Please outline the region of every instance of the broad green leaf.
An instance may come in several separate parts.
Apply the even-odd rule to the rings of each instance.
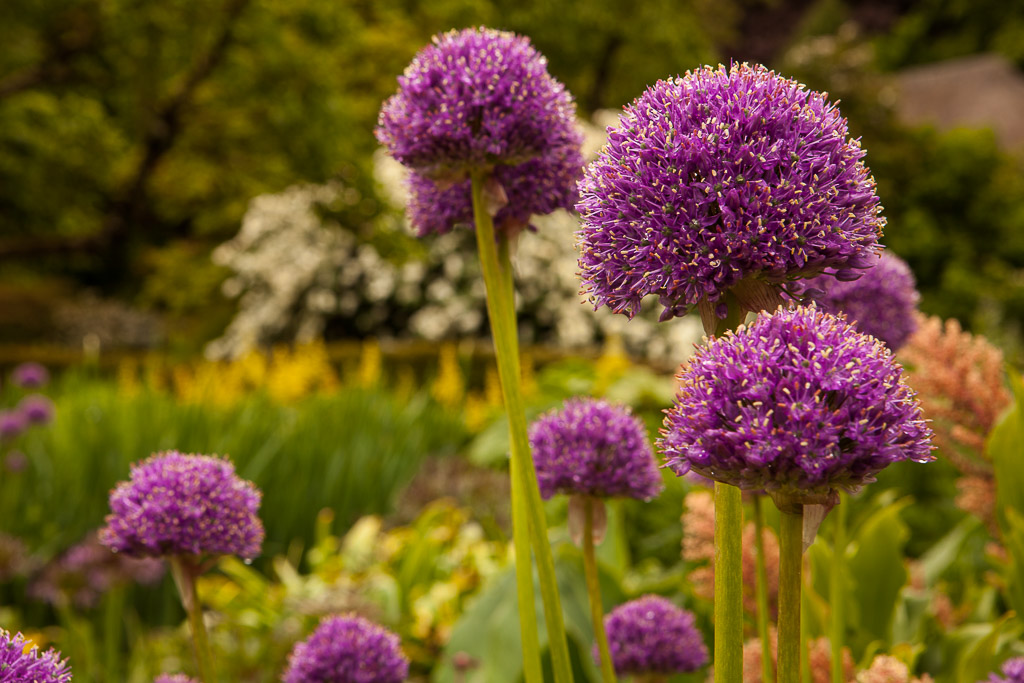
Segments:
[[[966,649],[959,662],[957,680],[969,682],[985,680],[988,675],[997,668],[997,656],[1003,630],[1008,624],[1012,625],[1014,615],[1010,613],[1004,616],[997,622],[988,626],[988,631]]]
[[[1008,373],[1016,401],[1003,415],[992,430],[986,444],[986,451],[995,468],[995,479],[997,487],[997,500],[1000,522],[1005,529],[1006,522],[1005,511],[1011,508],[1024,516],[1024,411],[1021,406],[1021,402],[1024,398],[1024,384],[1019,376],[1011,369]]]

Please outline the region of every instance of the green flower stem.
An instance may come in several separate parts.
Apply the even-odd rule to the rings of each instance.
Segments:
[[[757,627],[762,646],[762,653],[768,653],[770,647],[769,642],[769,625],[770,619],[768,598],[767,577],[763,533],[765,529],[763,507],[763,497],[755,494],[753,502],[753,509],[755,528],[756,570]],[[762,680],[766,682],[774,681],[773,663],[771,656],[762,656]]]
[[[832,653],[832,661],[831,678],[833,683],[845,683],[842,658],[842,651],[845,635],[845,620],[843,583],[845,574],[846,542],[846,512],[845,495],[840,493],[840,501],[834,510],[835,526],[830,586],[831,628],[830,638]]]
[[[734,486],[716,482],[714,488],[715,503],[714,616],[714,683],[733,683],[742,680],[743,609],[742,602],[742,502],[740,490]],[[726,301],[728,308],[727,318],[718,321],[715,334],[721,336],[726,330],[735,330],[745,320],[745,312],[731,292],[727,292]]]
[[[585,496],[584,503],[583,556],[586,585],[588,593],[595,636],[598,648],[603,682],[608,683],[615,683],[616,679],[604,624],[604,616],[595,550],[594,537],[594,509],[595,499],[589,496]],[[595,501],[599,505],[604,505],[603,501]]]
[[[778,641],[778,683],[798,683],[801,679],[801,649],[802,645],[801,624],[801,603],[803,506],[797,502],[795,512],[781,509]]]
[[[803,588],[801,593],[800,612],[801,617],[800,628],[800,658],[802,683],[813,683],[813,678],[810,666],[810,651],[809,646],[810,638],[809,629],[810,601],[808,596],[811,583],[809,575],[809,567],[804,557],[803,572],[804,578],[801,584]]]
[[[215,683],[216,679],[214,675],[213,664],[201,607],[198,598],[196,587],[196,579],[199,573],[197,565],[180,556],[171,556],[169,559],[173,578],[183,605],[188,617],[193,640],[194,652],[196,657],[200,683]]]
[[[717,482],[714,487],[715,503],[715,518],[714,645],[714,683],[734,683],[742,679],[742,646],[743,638],[741,533],[742,523],[742,502],[740,490],[734,486]]]
[[[504,234],[496,238],[492,218],[485,205],[483,196],[486,173],[476,170],[471,177],[471,191],[478,248],[487,296],[487,303],[501,387],[510,429],[513,536],[524,663],[524,677],[527,683],[543,683],[533,584],[530,548],[536,554],[539,580],[549,638],[555,682],[572,682],[571,666],[554,570],[554,563],[547,537],[546,523],[529,446],[524,405],[520,386],[521,376],[514,299],[514,290],[508,240]]]

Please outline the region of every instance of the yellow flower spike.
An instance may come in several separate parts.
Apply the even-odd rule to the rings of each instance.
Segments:
[[[382,376],[382,354],[379,341],[374,338],[365,340],[362,346],[357,373],[357,382],[360,387],[376,387],[380,383]]]

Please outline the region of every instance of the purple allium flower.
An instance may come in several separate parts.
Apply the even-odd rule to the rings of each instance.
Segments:
[[[154,683],[199,683],[196,680],[183,674],[168,674],[164,673],[159,675],[154,681]]]
[[[164,563],[155,558],[135,558],[112,552],[101,544],[95,534],[90,534],[86,539],[67,550],[62,556],[47,565],[29,587],[29,593],[32,597],[57,605],[72,605],[79,608],[90,608],[95,606],[103,594],[115,587],[132,583],[153,584],[164,575]]]
[[[40,394],[32,394],[25,397],[20,401],[17,409],[29,424],[43,425],[49,423],[53,418],[55,411],[53,402],[48,398]]]
[[[472,28],[435,35],[431,44],[420,51],[399,79],[399,90],[382,107],[375,136],[400,163],[424,176],[452,181],[465,178],[470,170],[490,168],[498,164],[517,165],[576,139],[573,100],[562,84],[548,74],[546,59],[533,48],[528,38],[486,28]]]
[[[830,313],[845,313],[846,317],[858,330],[882,340],[894,351],[898,350],[917,328],[916,313],[920,295],[916,289],[913,275],[908,265],[902,259],[885,250],[873,266],[863,271],[860,277],[851,281],[839,280],[830,272],[800,283],[803,289],[809,292],[818,307]]]
[[[1002,668],[1002,677],[997,674],[993,674],[982,683],[1024,683],[1024,657],[1020,657],[1005,661]]]
[[[297,644],[290,655],[287,668],[282,678],[283,683],[401,683],[408,675],[409,661],[401,651],[399,637],[388,630],[361,617],[351,615],[325,617],[308,639]]]
[[[846,121],[826,97],[759,65],[735,64],[730,69],[706,67],[666,81],[659,81],[625,109],[597,160],[588,166],[580,184],[582,228],[578,234],[582,285],[593,303],[633,317],[647,294],[658,294],[664,308],[663,319],[683,315],[697,305],[724,317],[723,294],[731,289],[746,310],[761,310],[775,294],[771,290],[785,281],[835,268],[843,279],[870,265],[884,224],[872,177],[861,160],[864,154],[858,142],[849,138]]]
[[[547,150],[540,156],[515,166],[499,166],[494,169],[493,178],[502,186],[508,201],[499,209],[494,217],[495,228],[514,234],[528,225],[532,216],[548,214],[560,208],[570,209],[578,196],[575,190],[575,183],[582,174],[583,160],[578,141],[575,145],[565,145]],[[470,180],[465,180],[442,188],[429,178],[413,173],[408,180],[409,195],[408,210],[409,219],[419,235],[442,234],[459,224],[474,227]]]
[[[264,534],[263,526],[257,514],[262,494],[252,483],[239,478],[230,460],[214,456],[184,454],[171,451],[157,454],[132,466],[130,481],[120,483],[112,492],[110,498],[111,513],[106,518],[107,526],[99,532],[100,542],[115,551],[132,556],[203,555],[233,554],[250,559],[259,554]]]
[[[567,399],[563,408],[542,415],[531,425],[529,435],[541,494],[546,500],[557,493],[577,494],[603,498],[619,496],[650,500],[661,492],[663,485],[644,425],[628,408],[589,398]]]
[[[18,437],[25,429],[27,425],[25,417],[20,411],[0,411],[0,440],[5,441],[11,441]]]
[[[49,381],[49,373],[43,365],[33,362],[28,362],[18,365],[12,372],[11,379],[17,385],[23,388],[37,388],[43,386]]]
[[[0,682],[5,683],[69,683],[72,679],[71,672],[66,663],[60,659],[60,653],[52,649],[40,654],[35,644],[30,647],[20,632],[12,636],[6,629],[0,628]]]
[[[604,623],[615,672],[621,675],[650,673],[665,674],[693,672],[708,662],[708,652],[692,613],[678,607],[668,600],[659,596],[648,595],[621,605],[605,616]]]
[[[884,343],[858,332],[844,320],[810,307],[799,307],[759,316],[754,322],[698,348],[678,377],[680,384],[674,407],[668,411],[658,444],[669,465],[679,476],[691,471],[745,489],[765,489],[779,503],[785,499],[822,503],[833,500],[835,488],[854,490],[892,462],[903,460],[931,461],[931,430],[923,419],[915,393],[903,382],[902,369]]]

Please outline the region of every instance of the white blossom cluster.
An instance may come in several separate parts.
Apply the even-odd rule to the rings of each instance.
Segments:
[[[237,237],[215,249],[214,261],[234,271],[224,286],[226,295],[239,297],[239,311],[222,336],[207,347],[207,355],[214,358],[235,357],[254,347],[285,341],[307,342],[325,333],[389,338],[412,337],[430,340],[487,336],[488,330],[484,289],[471,230],[457,230],[423,239],[426,256],[397,262],[381,255],[377,248],[344,226],[324,217],[324,208],[360,201],[359,193],[340,184],[294,186],[278,194],[258,196],[250,204]],[[553,345],[570,350],[592,347],[611,335],[620,338],[628,352],[657,362],[676,363],[687,357],[701,333],[699,321],[687,318],[659,325],[654,304],[632,321],[603,309],[596,311],[580,297],[575,246],[576,216],[566,210],[534,219],[535,230],[518,238],[513,256],[521,341]],[[403,167],[380,153],[374,162],[382,196],[397,209],[391,216],[400,216],[405,200]],[[409,228],[402,219],[384,217],[374,229],[408,234]],[[604,133],[589,125],[585,151],[593,155],[603,142]]]

